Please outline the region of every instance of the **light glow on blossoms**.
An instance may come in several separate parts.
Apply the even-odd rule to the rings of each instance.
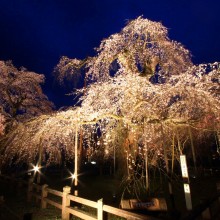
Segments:
[[[74,150],[72,146],[74,142],[76,123],[78,122],[78,118],[74,115],[78,112],[75,110],[70,110],[66,112],[61,112],[55,113],[51,115],[43,115],[35,118],[22,124],[20,124],[10,133],[6,135],[4,144],[6,145],[4,159],[5,163],[9,163],[16,155],[17,163],[22,162],[26,162],[30,163],[36,160],[39,156],[39,145],[42,150],[42,162],[47,158],[46,164],[48,165],[52,163],[58,164],[61,163],[63,157],[68,160],[74,157]]]
[[[43,84],[45,79],[44,75],[29,71],[23,67],[23,68],[18,69],[13,65],[11,61],[0,61],[0,100],[1,112],[2,110],[5,116],[6,114],[10,120],[15,118],[20,121],[34,116],[39,115],[44,113],[45,114],[52,111],[53,105],[48,99],[46,95],[42,92],[41,84]]]
[[[165,173],[169,173],[174,170],[174,163],[179,162],[179,157],[185,150],[189,152],[194,140],[199,143],[209,135],[220,131],[220,68],[219,63],[196,65],[192,64],[189,51],[183,47],[180,43],[170,40],[167,34],[167,29],[160,23],[150,21],[140,17],[128,23],[120,32],[102,41],[95,57],[81,61],[74,59],[63,59],[59,66],[62,74],[73,65],[70,74],[77,74],[86,64],[86,79],[91,82],[87,87],[76,91],[79,96],[78,106],[72,109],[38,117],[25,123],[9,134],[5,146],[5,160],[12,160],[16,155],[19,161],[33,161],[39,153],[39,144],[41,144],[44,154],[49,156],[47,163],[59,163],[64,159],[72,159],[74,155],[73,143],[77,132],[82,139],[88,161],[97,161],[97,165],[105,160],[111,160],[119,157],[118,167],[123,167],[129,187],[137,181],[147,182],[147,172],[149,167],[158,169]],[[195,150],[200,151],[199,144]]]

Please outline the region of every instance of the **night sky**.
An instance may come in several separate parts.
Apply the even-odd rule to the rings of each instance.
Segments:
[[[190,50],[193,56],[194,64],[220,61],[220,0],[108,0],[32,0],[0,0],[0,60],[12,60],[16,67],[24,66],[29,70],[39,73],[45,74],[47,79],[44,90],[48,96],[58,107],[71,104],[73,102],[71,97],[64,98],[63,94],[64,90],[52,85],[53,80],[51,74],[60,57],[64,55],[70,58],[83,58],[94,55],[94,48],[99,46],[101,40],[121,30],[125,25],[127,20],[134,19],[141,15],[153,21],[160,21],[163,25],[169,29],[169,37],[174,40],[181,42],[186,48]]]

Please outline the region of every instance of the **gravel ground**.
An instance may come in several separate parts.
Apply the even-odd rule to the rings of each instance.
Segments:
[[[34,201],[28,203],[27,200],[27,188],[21,187],[18,192],[15,185],[13,188],[8,186],[10,185],[4,181],[3,183],[1,180],[0,185],[0,196],[1,194],[4,198],[4,202],[0,204],[0,219],[3,220],[56,220],[61,219],[61,210],[57,209],[54,207],[50,206],[49,205],[47,209],[41,209],[39,203],[38,204],[33,200]]]

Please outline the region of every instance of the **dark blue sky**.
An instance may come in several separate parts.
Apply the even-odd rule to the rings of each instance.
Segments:
[[[69,104],[70,97],[63,98],[63,90],[52,87],[51,77],[51,73],[54,67],[58,62],[60,57],[64,55],[73,58],[81,58],[94,55],[94,48],[99,46],[101,40],[119,31],[125,26],[126,20],[134,19],[141,15],[145,18],[155,21],[159,21],[169,29],[169,35],[171,39],[181,42],[185,47],[191,51],[194,63],[203,63],[220,61],[220,0],[108,0],[33,0],[0,0],[0,60],[12,60],[17,67],[24,66],[30,70],[45,74],[47,78],[47,82],[45,87],[45,91],[52,100],[59,106]]]

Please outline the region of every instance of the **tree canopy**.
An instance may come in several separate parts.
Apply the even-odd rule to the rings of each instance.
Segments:
[[[102,137],[103,147],[98,149],[107,150],[112,155],[114,145],[121,154],[122,160],[127,167],[127,174],[134,174],[138,165],[145,169],[144,160],[149,165],[162,168],[169,172],[170,160],[173,168],[175,160],[179,160],[179,155],[185,151],[187,145],[193,145],[193,139],[198,140],[220,130],[220,68],[219,63],[194,65],[191,61],[190,52],[179,43],[169,39],[167,29],[160,23],[139,17],[131,21],[119,32],[102,41],[97,50],[98,55],[80,60],[63,57],[56,68],[58,78],[62,80],[66,76],[70,74],[74,80],[81,72],[85,70],[85,79],[89,84],[76,91],[80,98],[77,104],[77,110],[70,110],[47,116],[41,116],[29,122],[20,130],[12,132],[8,137],[6,151],[8,155],[18,155],[18,160],[32,160],[37,154],[38,144],[42,144],[44,151],[51,155],[49,162],[61,157],[64,147],[67,154],[72,155],[71,145],[78,125],[83,129],[84,141],[88,152],[95,152],[90,148],[97,148],[100,143],[99,137],[95,141],[92,137],[93,132],[99,133]],[[29,148],[34,152],[32,158]],[[22,132],[28,135],[21,137]],[[136,162],[139,157],[139,164]],[[31,147],[28,142],[32,143]]]
[[[44,82],[45,78],[44,75],[29,71],[22,67],[19,71],[10,61],[4,62],[6,61],[0,61],[0,86],[1,88],[0,93],[0,97],[1,113],[5,115],[5,117],[13,119],[20,120],[26,119],[37,115],[44,114],[51,111],[53,107],[53,103],[49,101],[47,97],[43,92],[41,86]]]
[[[42,160],[49,164],[60,164],[64,158],[67,160],[73,158],[74,152],[73,148],[74,142],[75,128],[77,120],[74,116],[78,110],[70,110],[66,112],[59,112],[45,115],[41,115],[33,118],[25,122],[19,124],[2,139],[2,151],[4,152],[4,156],[2,159],[2,164],[20,163],[24,162],[29,163],[36,161],[39,156],[42,156]]]

